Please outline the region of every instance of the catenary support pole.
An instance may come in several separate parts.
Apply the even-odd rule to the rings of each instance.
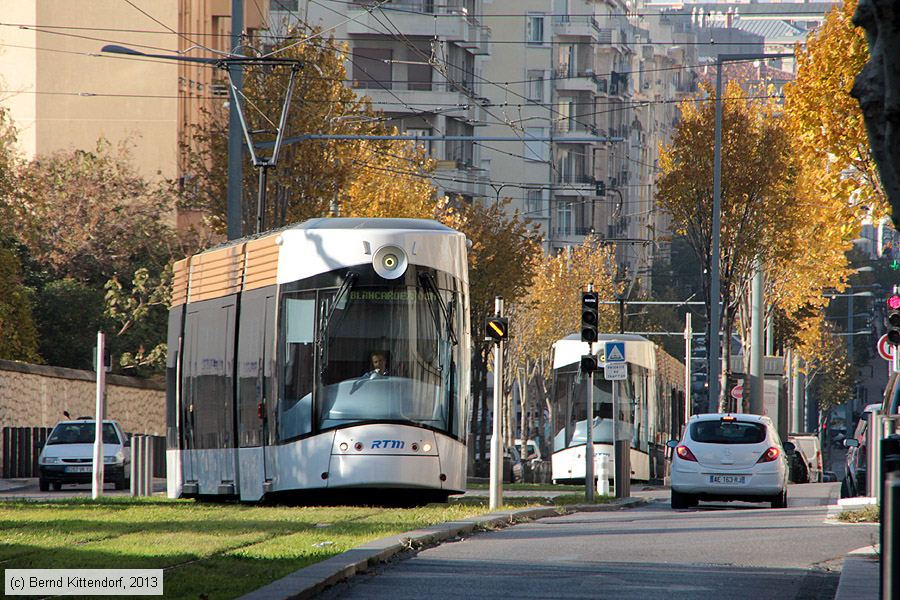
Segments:
[[[722,134],[722,57],[717,55],[716,68],[716,103],[714,137],[714,164],[713,199],[711,227],[710,301],[709,309],[710,319],[710,337],[708,347],[708,404],[709,412],[718,412],[721,376],[720,359],[720,272],[719,268],[721,216],[721,156]]]
[[[504,342],[496,342],[494,349],[494,379],[493,402],[493,426],[491,442],[490,475],[490,509],[495,510],[502,506],[503,483],[502,479],[503,455],[502,430],[503,351]],[[495,312],[497,316],[503,316],[503,299],[498,296],[495,300]]]
[[[685,316],[685,390],[684,423],[686,424],[689,419],[692,412],[692,392],[691,388],[692,366],[692,362],[691,358],[692,352],[692,313],[688,310]]]
[[[239,115],[240,107],[233,98],[229,104],[229,124],[227,176],[227,205],[226,214],[228,239],[236,239],[242,236],[242,133],[242,129]],[[231,0],[231,48],[237,48],[242,44],[243,24],[243,6],[244,0]],[[238,92],[242,90],[242,67],[238,65],[229,67],[232,82]]]
[[[764,317],[764,276],[761,264],[757,259],[754,266],[754,273],[751,285],[751,348],[749,376],[750,398],[749,413],[759,415],[764,414],[764,332],[765,328]]]

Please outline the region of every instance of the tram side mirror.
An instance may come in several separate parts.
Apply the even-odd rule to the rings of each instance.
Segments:
[[[846,438],[848,439],[844,439],[843,443],[844,447],[848,448],[855,447],[859,447],[859,442],[860,441],[855,438]]]
[[[790,456],[794,454],[796,449],[795,445],[791,442],[784,442],[783,444],[783,448],[786,454]]]
[[[680,441],[673,439],[672,439],[667,442],[666,441],[666,446],[671,449],[675,449]]]

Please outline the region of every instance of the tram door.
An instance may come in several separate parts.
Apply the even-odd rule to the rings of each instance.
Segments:
[[[266,480],[271,478],[271,459],[266,448],[270,446],[270,424],[273,420],[271,415],[275,402],[272,386],[272,376],[274,365],[274,337],[275,303],[273,290],[245,292],[242,299],[238,347],[238,406],[240,495],[242,500],[249,501],[259,500],[264,493]]]
[[[234,420],[233,370],[234,364],[235,306],[233,297],[207,301],[194,310],[189,309],[186,317],[183,368],[183,386],[182,415],[184,442],[184,481],[198,484],[198,492],[203,495],[232,494],[236,492],[237,483],[236,478],[237,459]]]

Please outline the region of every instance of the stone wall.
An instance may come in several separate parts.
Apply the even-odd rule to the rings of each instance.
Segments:
[[[0,360],[0,427],[51,427],[64,418],[63,411],[67,411],[72,418],[95,415],[96,376],[93,372]],[[165,383],[115,375],[107,375],[106,418],[118,421],[126,432],[165,436]]]

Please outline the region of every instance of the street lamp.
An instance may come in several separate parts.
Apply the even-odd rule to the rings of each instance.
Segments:
[[[710,283],[710,334],[711,338],[709,346],[709,412],[717,412],[720,392],[721,361],[720,350],[720,270],[719,263],[720,259],[721,199],[721,156],[722,134],[722,81],[721,72],[723,63],[762,59],[792,57],[794,53],[751,53],[747,54],[718,54],[716,62],[716,102],[715,121],[713,203],[712,211],[711,252],[712,259]]]

